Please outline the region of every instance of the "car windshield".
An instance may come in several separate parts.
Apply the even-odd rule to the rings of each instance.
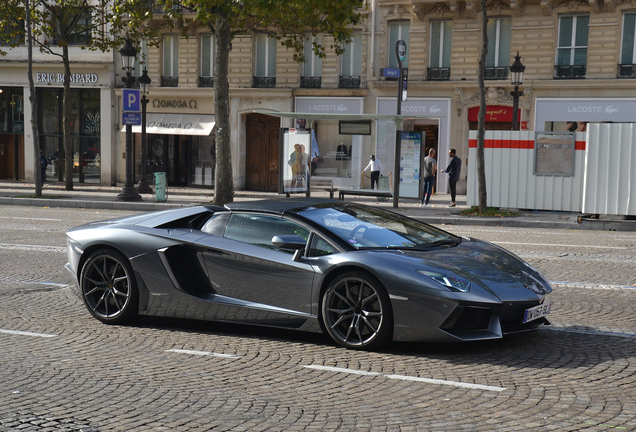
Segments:
[[[380,248],[403,249],[407,248],[422,249],[445,245],[457,245],[462,239],[444,231],[398,214],[381,209],[348,203],[336,204],[330,204],[310,206],[296,211],[299,215],[319,224],[358,249],[371,248]]]

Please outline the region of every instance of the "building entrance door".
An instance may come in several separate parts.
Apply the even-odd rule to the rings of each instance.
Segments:
[[[279,175],[279,148],[280,118],[260,114],[251,114],[247,116],[246,125],[246,190],[269,191],[274,192],[278,191]]]

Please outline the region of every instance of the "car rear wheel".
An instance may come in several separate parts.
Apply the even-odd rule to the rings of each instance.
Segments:
[[[130,321],[137,316],[138,302],[138,292],[134,278],[132,268],[126,257],[117,251],[106,249],[93,252],[83,265],[80,277],[80,287],[83,300],[90,313],[99,320],[105,323],[118,324]]]
[[[379,281],[369,275],[362,272],[349,272],[341,275],[331,282],[323,295],[321,303],[321,318],[325,329],[335,342],[344,347],[354,349],[371,349],[376,348],[386,343],[392,338],[393,326],[392,310],[388,294]]]

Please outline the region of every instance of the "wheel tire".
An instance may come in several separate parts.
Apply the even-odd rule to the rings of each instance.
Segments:
[[[335,278],[326,289],[321,300],[321,319],[325,330],[335,342],[344,347],[351,349],[375,349],[387,343],[392,339],[393,329],[393,317],[390,299],[386,291],[380,282],[370,275],[362,272],[347,272]]]
[[[119,252],[109,249],[103,249],[93,252],[85,262],[80,273],[80,287],[82,298],[86,307],[93,316],[104,323],[113,324],[120,324],[131,321],[137,317],[139,297],[133,270],[127,258]]]

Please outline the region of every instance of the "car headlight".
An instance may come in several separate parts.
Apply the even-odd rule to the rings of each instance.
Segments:
[[[432,279],[436,282],[451,289],[463,292],[470,292],[470,283],[454,276],[445,275],[440,273],[422,270],[416,270],[420,273]]]

